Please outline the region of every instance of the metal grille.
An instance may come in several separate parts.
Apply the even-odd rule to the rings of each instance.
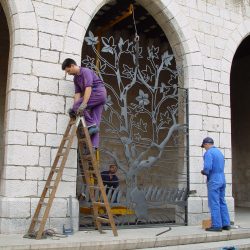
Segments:
[[[101,158],[100,165],[102,170],[107,170],[109,164],[115,163],[118,167],[119,188],[107,188],[108,197],[118,225],[144,225],[164,223],[186,224],[186,204],[188,189],[188,174],[187,125],[187,90],[182,88],[180,82],[182,70],[176,66],[175,60],[171,50],[160,53],[160,48],[153,45],[146,48],[140,47],[136,42],[120,38],[116,41],[112,36],[108,38],[102,36],[99,40],[90,31],[85,40],[87,44],[84,58],[82,62],[83,66],[95,70],[103,80],[108,92],[108,99],[104,109],[103,120],[101,126]],[[80,203],[83,211],[81,225],[88,225],[88,215],[84,214],[90,205],[87,190],[83,184],[80,188],[84,196]],[[100,50],[96,49],[99,42]],[[99,62],[95,64],[97,58]]]

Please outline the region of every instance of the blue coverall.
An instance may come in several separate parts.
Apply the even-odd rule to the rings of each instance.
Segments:
[[[213,146],[206,151],[204,155],[204,164],[203,173],[207,176],[208,198],[208,205],[210,209],[211,214],[212,228],[221,228],[225,226],[230,226],[230,221],[229,214],[227,206],[225,199],[225,192],[226,184],[224,172],[224,168],[225,162],[224,157],[220,150]]]

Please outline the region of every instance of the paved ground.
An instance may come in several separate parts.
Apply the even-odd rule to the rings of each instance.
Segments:
[[[53,250],[57,249],[64,250],[74,249],[78,250],[82,249],[87,250],[111,250],[134,249],[146,249],[160,247],[156,250],[169,249],[171,250],[176,249],[195,249],[220,249],[226,246],[236,246],[240,249],[250,249],[250,215],[249,210],[242,210],[241,214],[236,216],[236,224],[240,225],[241,228],[220,232],[206,232],[198,226],[192,226],[172,227],[172,230],[159,236],[155,235],[167,229],[166,227],[158,228],[128,229],[122,229],[118,230],[119,236],[114,238],[111,230],[107,230],[105,234],[101,234],[97,231],[84,231],[75,233],[74,235],[66,238],[58,238],[39,240],[24,239],[21,235],[0,235],[0,250],[5,250],[16,249],[20,250],[29,249],[48,249]]]

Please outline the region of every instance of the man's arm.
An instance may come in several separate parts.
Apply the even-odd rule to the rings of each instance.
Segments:
[[[81,97],[81,93],[75,93],[74,98],[74,103],[76,103]]]
[[[86,104],[87,104],[91,95],[92,91],[92,87],[88,86],[90,87],[86,87],[85,90],[83,97],[83,103]]]
[[[209,175],[209,173],[212,169],[213,160],[212,158],[212,154],[210,152],[206,152],[206,154],[204,156],[204,166],[202,171],[203,173],[201,174],[208,175]]]

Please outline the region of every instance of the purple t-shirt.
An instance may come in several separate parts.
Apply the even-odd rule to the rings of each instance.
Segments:
[[[80,73],[79,75],[75,75],[74,77],[75,93],[84,93],[86,87],[92,87],[92,89],[96,89],[100,87],[104,87],[104,85],[102,81],[96,74],[94,71],[88,68],[85,68],[81,67],[80,69]]]

